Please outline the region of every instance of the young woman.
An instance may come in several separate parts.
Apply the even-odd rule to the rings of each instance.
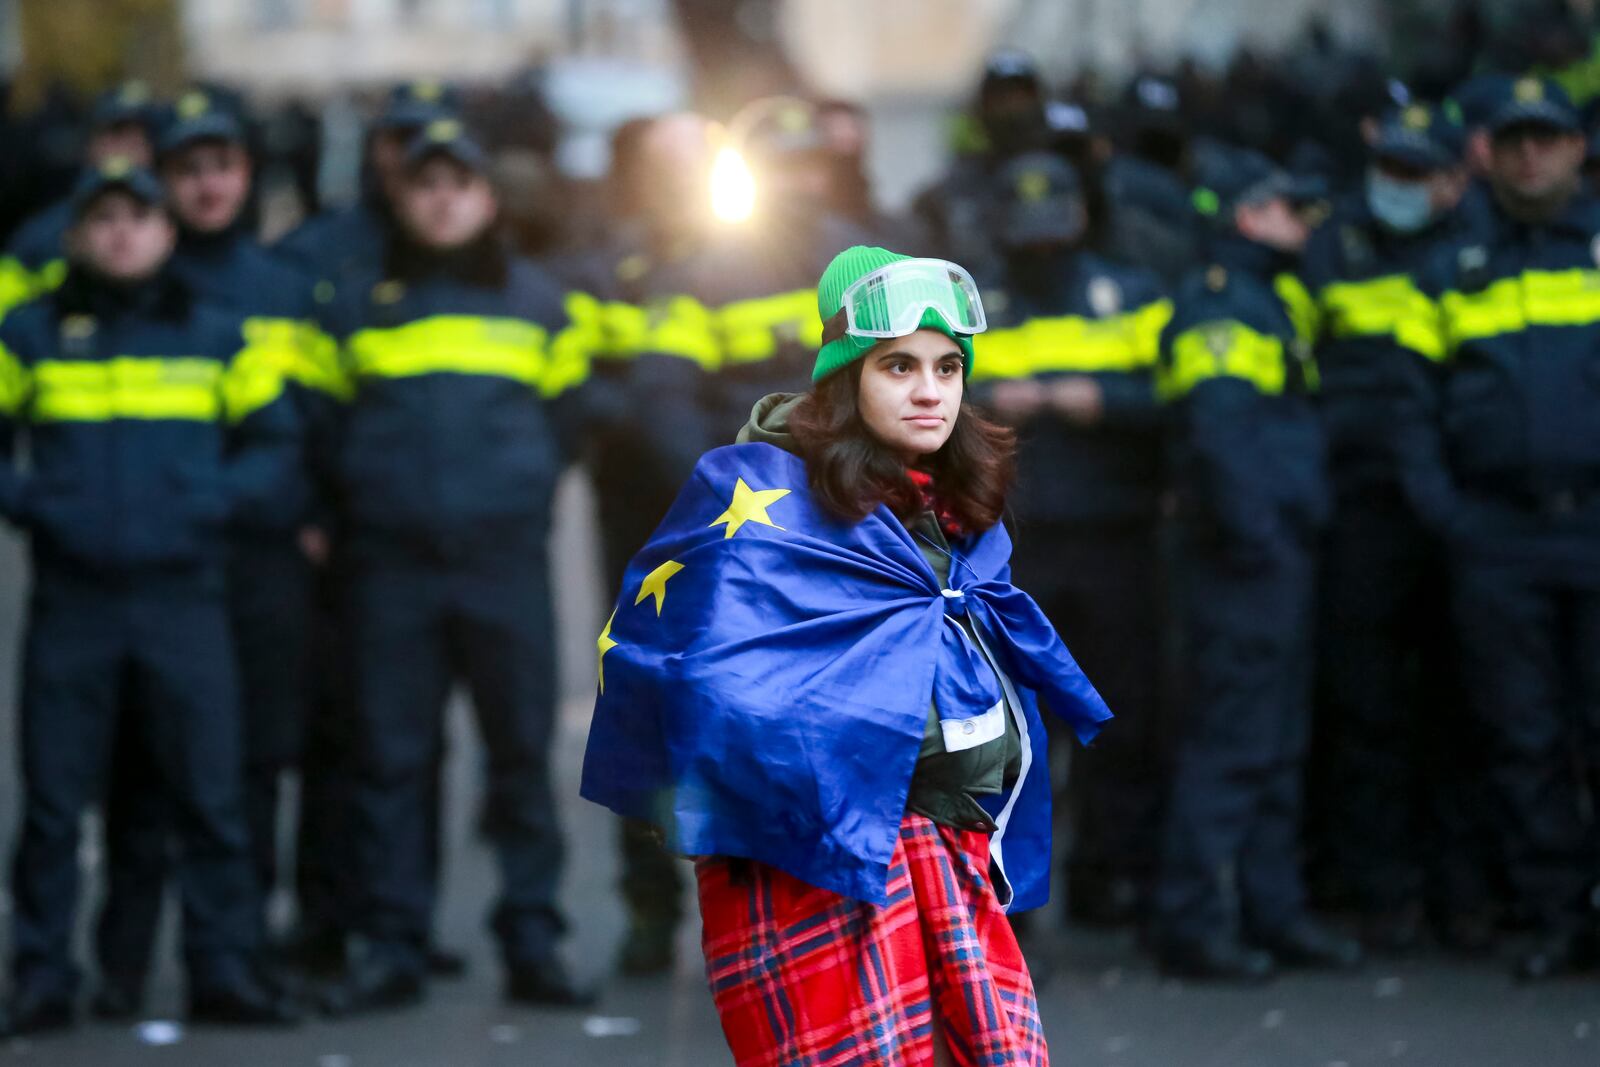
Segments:
[[[1033,602],[1009,583],[1009,539],[999,522],[1012,469],[1013,437],[962,404],[974,335],[986,324],[973,280],[957,266],[858,246],[839,254],[821,278],[817,303],[826,327],[810,393],[762,400],[735,445],[707,453],[652,539],[628,568],[617,607],[600,638],[600,692],[584,770],[583,795],[660,829],[673,849],[696,858],[709,980],[729,1044],[739,1065],[1046,1064],[1047,1054],[1030,978],[1004,913],[1043,904],[1048,888],[1050,795],[1036,693],[1090,740],[1109,713]]]

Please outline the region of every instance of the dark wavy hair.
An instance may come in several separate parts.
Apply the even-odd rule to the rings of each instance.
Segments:
[[[788,427],[807,466],[810,488],[826,509],[846,521],[859,522],[881,503],[904,519],[920,508],[920,499],[901,457],[878,441],[866,425],[859,411],[859,380],[866,360],[860,359],[817,382],[789,414]],[[977,534],[999,522],[1015,475],[1016,437],[1011,429],[989,421],[972,405],[963,401],[947,442],[936,452],[924,457],[917,466],[931,474],[942,505],[964,529]]]

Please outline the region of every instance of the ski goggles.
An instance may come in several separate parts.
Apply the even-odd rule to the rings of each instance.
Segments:
[[[853,283],[843,294],[841,311],[828,324],[826,342],[846,334],[869,338],[890,338],[906,336],[919,328],[926,310],[935,310],[954,334],[970,335],[983,332],[988,325],[976,284],[967,271],[954,263],[936,259],[907,259],[879,268]]]

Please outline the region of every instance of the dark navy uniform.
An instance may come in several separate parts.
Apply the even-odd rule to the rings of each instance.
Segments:
[[[238,661],[244,729],[246,805],[256,879],[267,894],[277,885],[279,782],[282,773],[297,764],[311,695],[313,573],[295,538],[313,497],[304,461],[269,523],[240,523],[232,530],[229,566],[230,619]],[[328,401],[340,383],[331,343],[314,328],[310,283],[250,238],[242,218],[218,234],[182,232],[170,266],[175,277],[199,299],[238,318],[254,349],[278,359],[297,410]],[[102,971],[134,989],[147,970],[161,907],[166,861],[167,824],[161,817],[159,796],[140,777],[150,759],[130,736],[126,757],[119,757],[108,822],[108,893],[97,934]],[[162,151],[167,154],[204,139],[243,144],[243,131],[237,119],[196,90],[177,101],[178,120],[163,138]]]
[[[1316,377],[1309,355],[1312,307],[1285,257],[1235,236],[1218,240],[1212,265],[1188,278],[1175,295],[1173,319],[1163,337],[1162,392],[1173,407],[1173,474],[1179,495],[1178,569],[1186,655],[1185,704],[1182,712],[1155,906],[1160,933],[1168,944],[1190,945],[1236,930],[1224,880],[1230,865],[1245,932],[1267,943],[1304,917],[1305,903],[1299,867],[1300,774],[1307,741],[1314,544],[1328,509],[1322,437],[1310,396]]]
[[[328,454],[345,564],[357,728],[357,856],[363,884],[362,926],[392,969],[420,977],[436,891],[431,841],[438,799],[433,785],[446,697],[454,680],[466,681],[487,743],[489,831],[500,855],[503,883],[493,922],[508,967],[537,966],[549,958],[563,925],[554,896],[563,861],[548,766],[556,681],[546,551],[551,499],[567,453],[559,397],[586,374],[587,341],[569,328],[562,292],[546,274],[487,239],[455,252],[435,254],[397,244],[385,271],[363,285],[346,284],[327,314],[328,327],[340,342],[351,387]]]
[[[980,399],[1003,381],[1029,380],[1048,388],[1058,382],[1087,378],[1098,387],[1102,406],[1093,421],[1077,422],[1045,402],[1039,412],[1020,420],[1019,484],[1012,496],[1017,548],[1014,566],[1117,713],[1121,727],[1074,761],[1067,791],[1076,834],[1069,864],[1069,905],[1080,918],[1131,919],[1155,869],[1164,768],[1158,712],[1162,669],[1161,570],[1157,533],[1162,488],[1163,414],[1153,382],[1160,334],[1172,311],[1157,278],[1144,270],[1116,264],[1074,246],[1083,222],[1052,236],[1047,228],[1084,207],[1072,167],[1053,156],[1025,155],[1003,173],[1006,224],[1000,228],[1009,268],[999,284],[984,286],[992,326],[978,341],[972,383]]]
[[[1600,718],[1600,524],[1600,299],[1600,202],[1578,194],[1558,217],[1541,224],[1519,222],[1497,210],[1492,228],[1443,248],[1418,281],[1437,303],[1448,362],[1437,395],[1422,398],[1436,434],[1407,445],[1406,491],[1423,516],[1450,543],[1456,627],[1472,727],[1483,735],[1501,847],[1516,899],[1546,933],[1569,933],[1581,919],[1596,872],[1594,825],[1581,804],[1573,748],[1581,745],[1589,770],[1600,764],[1594,725]]]
[[[1409,391],[1432,378],[1443,355],[1431,302],[1416,288],[1415,275],[1431,252],[1465,225],[1455,214],[1406,234],[1380,222],[1363,196],[1345,202],[1309,242],[1302,273],[1319,309],[1318,365],[1323,383],[1317,400],[1328,442],[1335,509],[1323,546],[1319,620],[1319,717],[1310,800],[1325,876],[1340,881],[1363,913],[1377,921],[1399,921],[1424,900],[1424,874],[1430,903],[1438,919],[1484,908],[1486,856],[1472,831],[1476,807],[1463,801],[1476,787],[1467,735],[1459,729],[1460,694],[1448,617],[1449,585],[1443,546],[1418,519],[1402,494],[1398,472],[1399,424]],[[1455,165],[1450,149],[1428,133],[1434,114],[1415,107],[1389,123],[1377,150],[1425,172]]]
[[[69,954],[78,883],[78,827],[82,809],[98,798],[109,768],[112,737],[120,718],[134,714],[174,815],[191,994],[236,980],[258,940],[258,895],[248,858],[236,685],[225,598],[226,531],[231,522],[272,522],[293,476],[295,423],[274,358],[247,345],[237,318],[203,307],[169,273],[134,287],[117,287],[72,275],[55,295],[15,310],[0,328],[1,406],[8,459],[18,436],[25,433],[31,465],[26,475],[8,462],[0,473],[0,501],[9,517],[31,533],[35,583],[29,618],[21,713],[25,813],[13,876],[15,973],[18,989],[70,991],[76,978]]]

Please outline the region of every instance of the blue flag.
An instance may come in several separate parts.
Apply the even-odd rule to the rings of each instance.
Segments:
[[[1010,708],[1023,737],[1022,772],[1005,794],[978,798],[998,824],[991,843],[1002,900],[1018,910],[1043,904],[1048,894],[1050,794],[1037,693],[1088,743],[1110,714],[1033,600],[1010,584],[1010,539],[1001,525],[952,545],[949,587],[943,589],[913,536],[885,506],[855,524],[836,519],[813,499],[802,460],[769,444],[740,444],[706,453],[655,534],[627,568],[621,594],[599,640],[599,692],[583,770],[582,795],[626,816],[647,820],[663,830],[672,849],[685,854],[739,856],[771,864],[810,884],[879,904],[932,701],[950,738],[999,736],[988,726]],[[977,647],[955,619],[966,615],[984,647]]]

